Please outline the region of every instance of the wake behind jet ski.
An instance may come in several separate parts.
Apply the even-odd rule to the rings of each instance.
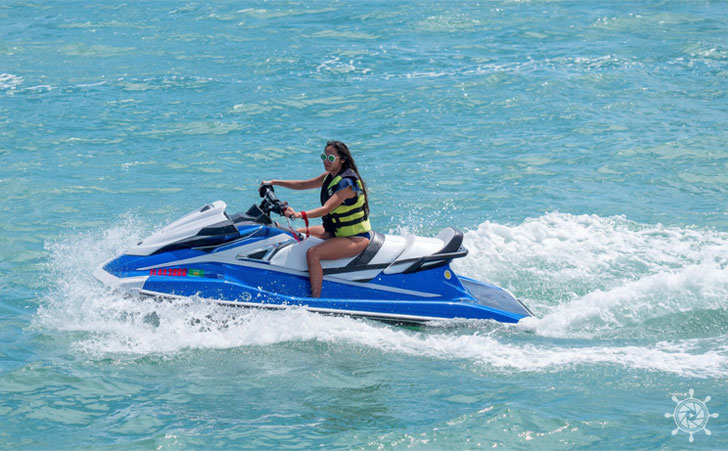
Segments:
[[[191,212],[133,246],[122,255],[109,260],[94,271],[94,276],[111,289],[135,294],[176,298],[194,296],[219,304],[265,308],[303,307],[316,312],[357,316],[405,322],[421,322],[446,319],[492,319],[513,324],[532,313],[506,289],[454,274],[450,266],[451,259],[465,257],[467,251],[462,245],[463,233],[449,226],[434,238],[373,233],[370,243],[361,254],[350,258],[322,261],[324,276],[321,298],[311,298],[305,251],[323,240],[313,237],[305,238],[296,231],[287,229],[271,219],[271,213],[283,214],[288,206],[277,198],[272,187],[268,186],[260,190],[263,200],[243,213],[227,215],[224,201],[216,201]]]

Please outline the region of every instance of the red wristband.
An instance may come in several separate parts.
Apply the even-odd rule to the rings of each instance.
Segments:
[[[309,221],[307,215],[308,214],[304,211],[300,211],[301,215],[305,222],[306,228],[306,233],[307,239],[310,235],[309,230]]]

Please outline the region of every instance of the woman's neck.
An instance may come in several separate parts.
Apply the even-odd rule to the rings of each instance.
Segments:
[[[332,178],[335,177],[340,174],[346,170],[346,168],[342,166],[339,170],[335,172],[333,171],[328,171]]]

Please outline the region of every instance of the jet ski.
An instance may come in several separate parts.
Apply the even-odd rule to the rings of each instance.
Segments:
[[[409,235],[401,236],[374,232],[367,248],[355,257],[321,262],[324,273],[321,298],[311,298],[306,258],[306,250],[321,242],[320,238],[308,237],[273,220],[271,213],[282,215],[288,205],[277,198],[271,185],[263,185],[259,191],[263,201],[252,205],[245,213],[227,214],[225,201],[215,201],[191,212],[128,249],[125,253],[102,264],[92,273],[100,282],[114,290],[139,295],[169,298],[195,298],[226,305],[276,309],[297,306],[319,313],[349,315],[403,323],[416,323],[450,319],[489,319],[507,323],[515,323],[533,313],[506,289],[455,274],[449,265],[453,259],[465,257],[468,251],[462,246],[463,233],[449,226],[433,238]]]

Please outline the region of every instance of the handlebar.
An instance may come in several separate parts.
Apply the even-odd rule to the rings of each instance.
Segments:
[[[275,194],[274,189],[272,184],[261,184],[259,188],[259,194],[263,199],[259,207],[268,216],[270,212],[274,212],[282,216],[283,216],[288,204],[279,200]]]
[[[259,207],[259,209],[263,211],[270,221],[270,212],[275,212],[284,217],[285,210],[288,208],[287,202],[280,201],[275,194],[272,184],[262,184],[259,188],[259,194],[263,199]],[[290,226],[290,222],[288,222],[289,228],[295,239],[299,242],[303,240],[303,236]],[[288,218],[286,218],[287,222]]]

